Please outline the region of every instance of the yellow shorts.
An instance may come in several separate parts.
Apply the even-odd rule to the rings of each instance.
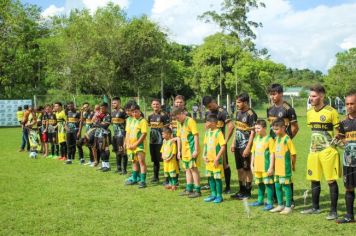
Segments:
[[[253,173],[255,174],[255,183],[258,184],[262,183],[267,184],[273,184],[274,182],[274,176],[272,175],[273,176],[269,176],[268,177],[267,172],[257,172]]]
[[[66,133],[64,133],[58,132],[58,142],[59,144],[65,142],[66,142]]]
[[[218,167],[215,167],[213,161],[208,161],[210,162],[206,163],[206,176],[209,177],[213,177],[215,179],[222,179],[224,176],[224,169],[222,164],[219,164]]]
[[[308,157],[307,166],[307,179],[313,181],[321,181],[323,174],[327,181],[332,180],[336,180],[341,177],[341,172],[339,154],[337,150],[332,147],[329,147],[319,152],[315,152],[309,153]]]
[[[292,180],[292,176],[275,176],[274,181],[276,183],[283,184],[287,185],[292,183],[293,182]]]
[[[196,161],[196,159],[192,158],[188,159],[186,158],[182,158],[182,161],[181,161],[183,169],[185,170],[189,169],[196,168],[198,167]]]
[[[177,177],[175,176],[179,173],[179,169],[177,161],[175,158],[173,158],[168,161],[164,161],[163,166],[164,164],[164,176],[167,177]]]

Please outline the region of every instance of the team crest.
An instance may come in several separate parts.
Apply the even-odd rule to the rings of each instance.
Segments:
[[[283,117],[283,113],[281,112],[279,112],[278,115],[278,117],[281,117],[279,118]]]
[[[308,175],[311,176],[312,174],[312,170],[309,169],[308,171]]]
[[[320,116],[320,121],[324,122],[326,119],[327,118],[323,115]]]
[[[246,119],[248,118],[244,117],[242,118],[242,122],[246,123],[245,122],[248,120]]]

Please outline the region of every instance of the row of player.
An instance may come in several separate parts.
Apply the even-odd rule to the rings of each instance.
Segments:
[[[264,205],[263,199],[265,188],[267,188],[267,204],[263,209],[288,214],[294,205],[292,175],[295,165],[296,153],[292,140],[298,133],[297,117],[293,108],[283,100],[283,86],[274,83],[269,90],[273,105],[267,109],[267,117],[271,128],[267,135],[265,121],[257,119],[257,115],[248,105],[249,98],[246,92],[236,97],[237,111],[234,124],[227,113],[209,96],[203,97],[203,103],[208,109],[205,126],[204,149],[200,152],[198,132],[195,122],[184,109],[184,96],[176,96],[173,112],[169,114],[161,113],[159,100],[153,100],[151,104],[154,112],[145,120],[136,102],[129,102],[122,110],[119,98],[112,98],[112,113],[108,114],[108,105],[103,103],[98,111],[90,111],[89,104],[85,103],[79,113],[76,111],[73,104],[69,103],[65,112],[59,102],[54,104],[54,114],[48,105],[41,121],[45,120],[42,135],[43,141],[52,143],[52,155],[57,142],[60,147],[62,160],[66,159],[66,164],[71,164],[78,147],[80,162],[84,162],[82,146],[87,145],[90,151],[90,161],[94,167],[101,158],[102,163],[101,170],[105,172],[110,170],[109,159],[109,144],[112,143],[117,162],[117,172],[126,173],[128,157],[133,163],[132,175],[127,179],[126,184],[131,185],[138,183],[140,188],[145,188],[147,167],[145,162],[146,146],[145,140],[150,125],[150,152],[154,168],[153,182],[158,182],[161,158],[164,160],[164,173],[169,183],[166,188],[176,189],[178,170],[177,160],[181,163],[186,175],[186,189],[181,195],[193,198],[201,196],[201,191],[198,165],[200,153],[206,163],[206,171],[209,181],[211,194],[205,201],[222,202],[222,187],[221,178],[225,177],[225,194],[230,192],[231,171],[229,166],[226,145],[233,135],[233,141],[230,149],[234,153],[240,188],[232,197],[238,199],[250,198],[254,171],[259,190],[258,200],[250,205],[257,206]],[[354,222],[353,210],[354,190],[356,183],[356,154],[355,93],[350,93],[346,98],[348,117],[340,123],[336,109],[324,104],[325,89],[317,84],[310,89],[310,100],[313,107],[307,114],[307,122],[312,132],[310,151],[307,164],[307,179],[311,181],[312,208],[302,211],[303,214],[320,214],[319,202],[321,177],[324,176],[329,184],[331,204],[327,220],[337,220],[338,185],[336,181],[342,174],[338,152],[334,145],[336,137],[346,145],[343,163],[346,192],[345,197],[348,214],[338,223]],[[31,111],[24,119],[24,126],[35,132],[37,118]],[[274,191],[277,196],[278,207],[273,208],[271,197]],[[286,197],[285,207],[282,200],[282,188]],[[86,128],[85,136],[81,137],[82,126]],[[108,128],[112,123],[113,133]],[[225,136],[225,126],[228,129]]]

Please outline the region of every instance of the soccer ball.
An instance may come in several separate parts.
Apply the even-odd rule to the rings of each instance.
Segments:
[[[35,158],[33,159],[37,158],[37,152],[30,152],[29,157],[31,158]]]

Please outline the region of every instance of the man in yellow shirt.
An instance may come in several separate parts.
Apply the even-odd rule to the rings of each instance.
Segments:
[[[307,113],[307,124],[312,130],[310,152],[308,156],[307,167],[307,179],[311,181],[312,199],[312,208],[300,212],[303,214],[320,214],[319,199],[321,190],[320,183],[323,174],[329,186],[331,202],[330,212],[326,219],[331,220],[337,219],[337,204],[339,192],[336,180],[341,177],[339,154],[335,147],[332,146],[332,140],[337,128],[339,127],[339,119],[337,111],[330,106],[324,104],[324,100],[326,92],[323,86],[319,85],[315,85],[310,88],[310,99],[312,107]]]

